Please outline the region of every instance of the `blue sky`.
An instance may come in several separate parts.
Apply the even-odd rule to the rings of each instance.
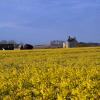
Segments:
[[[78,41],[95,42],[100,42],[100,0],[0,0],[0,40],[5,40],[3,39],[11,40],[15,40],[20,42],[31,43],[46,43],[50,41],[51,40],[66,40],[67,36],[69,35],[76,36],[78,40]]]

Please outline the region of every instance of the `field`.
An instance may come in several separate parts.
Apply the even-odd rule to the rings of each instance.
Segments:
[[[85,48],[65,49],[45,49],[29,50],[25,50],[19,51],[21,50],[9,51],[0,51],[0,100],[100,100],[100,47],[95,47],[97,48]]]

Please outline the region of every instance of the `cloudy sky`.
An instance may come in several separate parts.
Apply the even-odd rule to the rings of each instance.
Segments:
[[[100,42],[100,0],[0,0],[0,40],[6,40],[4,39],[10,40],[14,40],[22,42],[41,43],[46,43],[50,41],[51,40],[66,40],[67,36],[69,35],[76,36],[78,40],[78,41],[95,42]]]

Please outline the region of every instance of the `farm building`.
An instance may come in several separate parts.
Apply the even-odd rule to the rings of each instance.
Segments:
[[[52,49],[53,48],[72,48],[76,47],[78,42],[77,41],[75,37],[72,37],[70,35],[66,41],[58,40],[51,41],[50,45]]]
[[[63,44],[63,48],[75,48],[76,47],[78,42],[75,37],[73,37],[69,36],[67,40],[67,42],[66,40]]]
[[[14,44],[0,44],[0,50],[14,50]]]
[[[60,40],[54,40],[50,42],[51,49],[52,48],[63,48],[63,45],[64,41]]]
[[[63,43],[63,48],[68,48],[68,42],[66,41],[64,42]]]

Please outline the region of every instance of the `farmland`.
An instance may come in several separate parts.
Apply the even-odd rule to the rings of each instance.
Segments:
[[[19,51],[21,50],[9,51],[0,51],[0,100],[99,100],[100,96],[100,47],[91,48],[93,47],[89,48],[85,48],[65,49],[45,49],[29,50],[25,50]]]

